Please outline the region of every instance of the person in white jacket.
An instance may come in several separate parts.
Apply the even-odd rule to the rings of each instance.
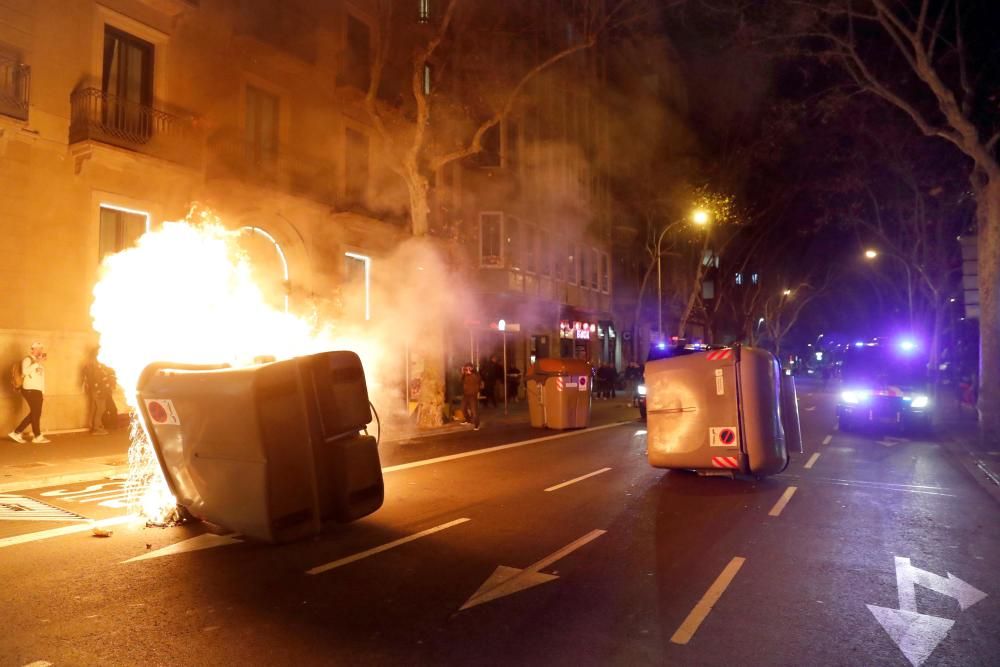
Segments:
[[[25,357],[22,361],[23,384],[20,390],[23,397],[29,407],[29,413],[8,436],[13,440],[22,444],[26,442],[22,434],[30,423],[32,427],[33,443],[42,444],[51,442],[42,433],[40,429],[40,423],[45,385],[45,371],[43,363],[47,357],[44,347],[40,342],[33,342],[30,349],[30,356]]]

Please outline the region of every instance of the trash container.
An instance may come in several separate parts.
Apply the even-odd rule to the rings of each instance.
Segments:
[[[645,374],[647,393],[647,442],[648,460],[654,467],[694,470],[704,474],[748,474],[763,476],[782,472],[789,462],[781,415],[779,366],[773,355],[765,350],[739,346],[647,362]]]
[[[156,362],[145,369],[139,382],[140,411],[165,477],[179,505],[195,517],[227,527],[246,536],[272,542],[282,542],[317,533],[324,519],[348,521],[370,514],[382,505],[384,493],[376,440],[359,432],[372,420],[361,361],[352,352],[327,352],[278,362],[240,368],[198,367]]]
[[[559,430],[573,428],[584,428],[589,425],[592,393],[591,382],[591,367],[588,362],[577,359],[542,358],[532,365],[526,382],[531,426],[538,428],[546,427]]]

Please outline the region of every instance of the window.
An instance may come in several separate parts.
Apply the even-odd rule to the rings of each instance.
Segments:
[[[739,286],[743,284],[743,274],[739,272],[738,271],[735,275],[735,283],[738,287]]]
[[[148,230],[149,214],[144,212],[118,208],[101,204],[100,210],[99,229],[99,261],[103,260],[105,256],[114,254],[134,245],[138,238]]]
[[[546,277],[551,275],[551,264],[550,245],[549,234],[544,231],[540,231],[539,236],[539,256],[538,261],[541,274]]]
[[[596,248],[594,248],[590,257],[590,288],[596,290],[601,289],[601,252]]]
[[[431,12],[430,7],[430,0],[418,0],[418,20],[423,23],[429,21]]]
[[[578,282],[579,286],[586,288],[588,283],[588,250],[585,248],[577,246],[578,256],[577,265],[578,263]]]
[[[256,165],[269,165],[275,162],[277,155],[278,131],[278,106],[279,102],[277,97],[248,84],[246,88],[245,139],[245,149],[247,159]]]
[[[757,273],[752,273],[751,278],[751,282],[753,285],[757,285],[759,281],[759,274]]]
[[[344,64],[344,70],[341,77],[344,84],[356,87],[361,90],[367,90],[371,80],[371,36],[368,24],[348,13],[346,32],[346,56]]]
[[[559,281],[564,280],[566,272],[565,270],[567,258],[566,251],[559,249],[554,253],[553,262],[553,270],[554,278]],[[557,247],[559,244],[559,240],[557,239]]]
[[[504,229],[505,237],[505,249],[507,264],[509,268],[519,269],[522,267],[521,260],[520,245],[519,222],[516,218],[508,217],[505,221]]]
[[[719,268],[719,256],[711,250],[705,250],[703,254],[702,262],[703,266],[710,267]]]
[[[359,318],[363,316],[364,320],[369,320],[371,315],[370,300],[370,280],[371,260],[369,256],[348,252],[345,256],[344,271],[345,279],[344,283],[349,303],[357,305],[356,313]]]
[[[348,127],[345,133],[345,196],[352,201],[364,201],[367,189],[370,169],[369,160],[370,154],[369,139],[366,134]]]
[[[536,245],[537,230],[532,226],[526,225],[523,230],[523,239],[524,259],[525,269],[530,272],[538,272],[537,260]]]
[[[609,253],[602,253],[602,277],[603,281],[602,286],[602,290],[606,293],[610,293],[611,283],[611,266]]]
[[[513,166],[517,164],[519,157],[519,127],[516,122],[509,120],[505,123],[506,127],[506,144],[504,148],[504,164],[508,166]]]
[[[423,93],[426,95],[430,95],[432,86],[432,69],[430,64],[425,64],[423,72]]]
[[[702,299],[706,300],[710,300],[715,298],[714,281],[710,280],[705,280],[702,284]]]
[[[486,267],[503,267],[502,220],[502,213],[480,213],[480,265]]]
[[[152,116],[149,112],[153,97],[153,45],[109,26],[105,26],[103,59],[102,64],[103,121],[106,125],[127,133],[131,139],[148,138],[153,133]]]
[[[570,243],[568,247],[569,251],[567,256],[566,271],[566,281],[571,284],[575,284],[577,279],[576,268],[576,246]]]

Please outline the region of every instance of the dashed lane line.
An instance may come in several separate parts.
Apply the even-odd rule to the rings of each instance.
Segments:
[[[779,516],[794,494],[797,490],[797,486],[789,486],[782,495],[769,512],[769,516],[775,517]]]
[[[745,562],[745,557],[734,557],[729,563],[688,615],[671,638],[672,643],[684,645],[688,643],[694,635],[701,624],[713,608]]]
[[[328,571],[363,559],[444,530],[457,525],[470,521],[469,517],[455,520],[373,548],[353,555],[349,556],[310,569],[305,572],[311,575],[320,574]]]
[[[820,452],[815,452],[817,453],[813,453],[804,466],[805,469],[811,469],[814,465],[820,456]]]
[[[544,489],[545,492],[549,492],[557,490],[578,482],[611,470],[610,466],[581,476]]]
[[[823,445],[829,445],[832,440],[833,436],[831,435],[827,435],[822,442]]]

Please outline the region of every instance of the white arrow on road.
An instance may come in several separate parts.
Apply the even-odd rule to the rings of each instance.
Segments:
[[[963,611],[985,598],[986,594],[950,573],[945,577],[914,567],[910,559],[896,556],[895,563],[899,602],[899,608],[907,611],[916,612],[916,598],[915,585],[919,585],[944,595],[956,599]]]
[[[235,538],[236,534],[220,535],[207,533],[188,539],[175,544],[131,558],[122,563],[127,563],[194,551],[241,543],[242,540]]]
[[[954,623],[952,620],[905,610],[886,608],[874,605],[866,605],[912,665],[918,667],[925,661],[944,638]]]
[[[545,574],[540,571],[605,533],[607,531],[596,529],[540,560],[523,569],[504,566],[499,566],[492,574],[462,606],[460,611],[557,579],[556,575]]]
[[[918,667],[927,659],[953,626],[954,620],[918,613],[916,603],[916,584],[955,599],[963,611],[985,598],[986,594],[950,573],[945,577],[914,567],[909,558],[896,556],[895,563],[899,605],[899,610],[872,605],[866,605],[890,637],[914,667]]]

